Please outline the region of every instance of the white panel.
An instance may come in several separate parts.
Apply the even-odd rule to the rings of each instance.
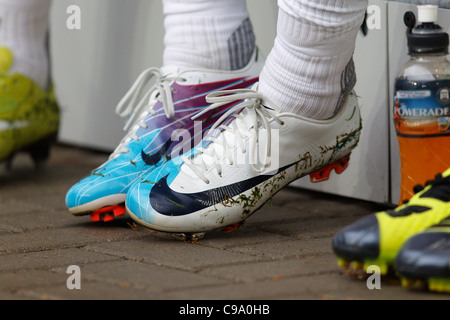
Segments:
[[[77,145],[105,150],[111,150],[117,145],[124,134],[122,130],[124,122],[114,112],[115,106],[137,76],[144,68],[154,63],[160,65],[158,58],[162,55],[162,49],[160,45],[148,50],[152,43],[162,43],[162,26],[160,1],[136,0],[132,1],[110,0],[98,0],[94,1],[84,0],[73,1],[69,0],[59,0],[53,2],[51,18],[51,43],[53,67],[53,77],[59,102],[63,110],[60,140]],[[69,30],[66,26],[66,21],[69,16],[65,11],[70,4],[78,4],[81,9],[81,30]]]

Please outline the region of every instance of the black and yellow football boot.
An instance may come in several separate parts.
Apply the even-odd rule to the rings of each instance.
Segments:
[[[10,74],[9,70],[13,62],[13,55],[9,49],[0,46],[0,162],[6,161],[10,164],[14,155],[19,152],[28,152],[37,166],[48,158],[51,143],[55,141],[58,133],[60,117],[59,109],[52,89],[48,90],[44,90],[32,80],[25,76],[17,73]]]
[[[415,187],[415,195],[406,203],[392,210],[387,210],[369,215],[348,226],[335,235],[332,243],[334,252],[338,259],[338,265],[353,270],[366,270],[368,266],[375,265],[379,267],[382,275],[387,275],[388,271],[392,271],[395,259],[403,244],[412,236],[438,223],[450,215],[450,168],[442,174],[437,175],[435,179],[427,182],[424,188],[420,186]]]
[[[427,288],[431,291],[437,292],[450,293],[450,212],[447,212],[449,216],[437,224],[411,237],[403,246],[396,257],[394,265],[396,271],[400,276],[402,285],[406,287],[413,287],[418,286]]]

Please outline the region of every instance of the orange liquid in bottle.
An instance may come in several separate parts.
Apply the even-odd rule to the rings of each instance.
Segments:
[[[394,120],[400,152],[401,166],[401,170],[400,203],[411,198],[414,194],[413,187],[419,184],[424,186],[426,181],[434,179],[435,175],[443,172],[450,167],[450,117],[410,118],[401,117],[395,113]]]

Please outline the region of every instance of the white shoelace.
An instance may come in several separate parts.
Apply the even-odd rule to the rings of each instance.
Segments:
[[[128,132],[113,153],[111,154],[109,159],[113,159],[122,154],[130,151],[126,146],[132,139],[139,142],[139,137],[136,136],[136,132],[141,128],[148,129],[144,121],[149,114],[156,115],[156,113],[153,109],[154,105],[160,100],[167,118],[173,118],[175,114],[174,104],[172,98],[172,83],[178,80],[182,81],[186,80],[177,76],[163,76],[159,68],[149,68],[141,73],[135,82],[116,107],[116,113],[122,118],[128,118],[124,130]],[[143,93],[150,82],[156,76],[156,82],[151,88]]]
[[[191,160],[186,156],[180,156],[186,165],[201,179],[207,184],[211,183],[204,173],[207,166],[203,158],[205,155],[211,158],[219,176],[223,175],[220,163],[220,156],[216,152],[213,144],[216,143],[222,146],[226,158],[231,166],[234,162],[230,149],[236,146],[228,144],[224,133],[229,132],[233,134],[236,138],[240,149],[243,154],[246,154],[245,143],[245,139],[249,138],[251,166],[257,172],[261,172],[269,166],[271,157],[271,130],[270,123],[274,121],[283,125],[283,121],[276,116],[281,109],[262,94],[252,89],[237,89],[235,90],[225,90],[212,93],[207,96],[207,102],[213,104],[193,117],[194,119],[211,110],[221,107],[221,106],[242,100],[242,102],[232,107],[224,114],[219,118],[211,128],[211,132],[217,128],[224,130],[216,137],[211,136],[204,139],[213,142],[207,148],[198,147],[196,151],[200,151],[193,157],[200,157],[201,160],[199,164],[196,158]],[[259,167],[255,167],[255,157],[258,153],[259,147],[259,143],[258,139],[260,127],[266,130],[266,135],[265,156],[264,161],[259,161]],[[250,129],[246,128],[239,128],[240,125],[236,119],[244,119],[240,111],[246,109],[248,113],[245,117],[252,117],[253,123]],[[220,124],[230,116],[237,118],[229,125]]]

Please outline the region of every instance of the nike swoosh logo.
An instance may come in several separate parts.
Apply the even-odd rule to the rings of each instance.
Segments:
[[[205,209],[219,203],[229,200],[233,201],[232,198],[270,179],[285,170],[297,164],[298,162],[294,163],[278,169],[276,173],[267,175],[261,175],[245,180],[228,185],[195,193],[180,193],[170,188],[167,182],[168,174],[160,180],[152,187],[149,197],[152,207],[158,211],[158,213],[169,216],[181,216]]]
[[[13,129],[17,129],[27,127],[31,125],[32,124],[28,121],[17,121],[13,122],[5,121],[0,121],[0,131],[4,131]]]
[[[157,152],[151,155],[146,154],[142,149],[141,155],[144,162],[148,165],[153,166],[157,164],[163,157],[168,156],[170,160],[170,155],[166,154],[173,140],[169,139]]]

